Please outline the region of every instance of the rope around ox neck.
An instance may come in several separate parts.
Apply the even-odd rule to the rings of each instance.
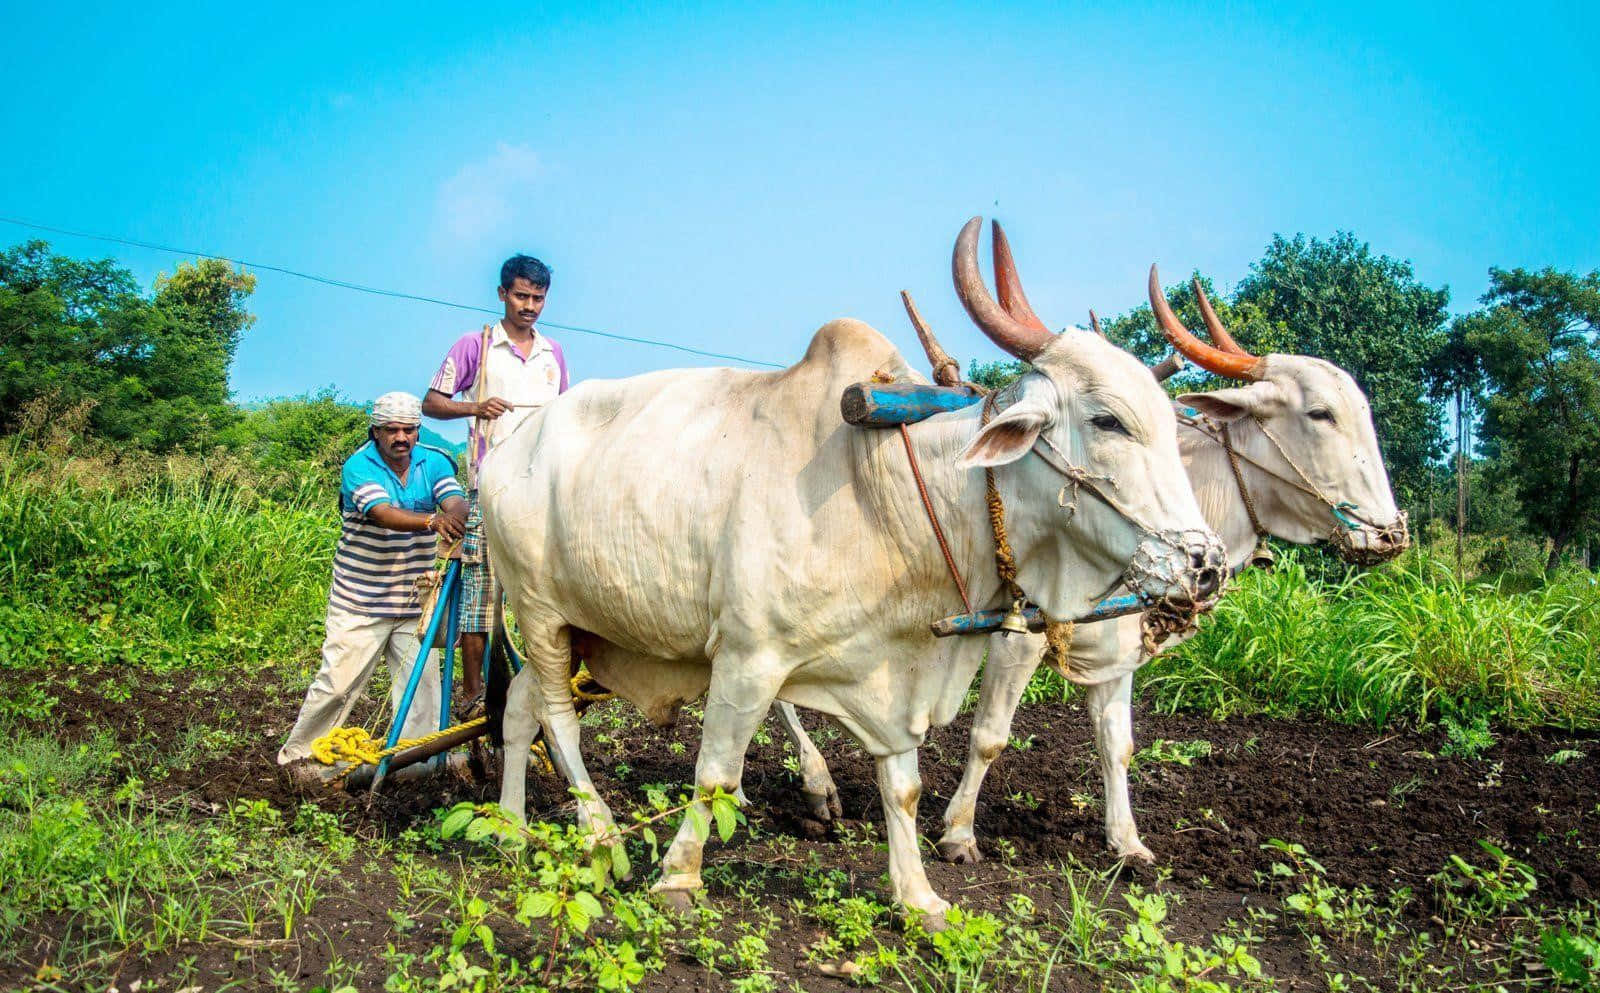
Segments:
[[[1013,602],[1026,602],[1026,595],[1017,581],[1017,569],[1014,553],[1009,543],[1003,501],[996,484],[993,467],[985,467],[986,500],[994,543],[997,574]],[[1065,677],[1069,667],[1069,651],[1075,625],[1072,621],[1059,621],[1044,613],[1046,620],[1046,647],[1041,660]],[[996,410],[994,393],[988,393],[985,399],[979,426],[985,426],[990,422]]]

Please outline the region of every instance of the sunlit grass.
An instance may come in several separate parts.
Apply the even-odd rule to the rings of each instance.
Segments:
[[[1141,673],[1141,693],[1164,709],[1188,709],[1223,714],[1246,711],[1285,715],[1322,714],[1342,721],[1380,724],[1395,720],[1423,723],[1446,715],[1463,719],[1480,715],[1505,726],[1600,727],[1600,588],[1592,574],[1571,571],[1526,591],[1510,591],[1495,582],[1464,581],[1440,560],[1414,552],[1390,566],[1327,582],[1309,576],[1303,556],[1291,556],[1272,573],[1257,570],[1244,574],[1194,638],[1160,657]]]
[[[67,662],[83,666],[115,664],[153,670],[259,667],[265,660],[300,657],[315,647],[338,525],[330,494],[283,503],[265,501],[228,478],[213,478],[204,465],[191,460],[145,458],[123,464],[100,459],[57,459],[9,443],[0,447],[0,666],[14,668]]]

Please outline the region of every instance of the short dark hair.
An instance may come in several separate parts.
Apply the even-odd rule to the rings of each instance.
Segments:
[[[548,266],[537,258],[521,254],[517,254],[506,260],[501,269],[501,288],[510,289],[517,278],[523,278],[538,288],[548,289],[551,279],[551,272]]]

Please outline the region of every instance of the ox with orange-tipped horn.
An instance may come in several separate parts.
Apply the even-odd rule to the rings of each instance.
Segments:
[[[1197,277],[1192,282],[1201,314],[1209,336],[1215,345],[1224,351],[1239,355],[1250,355],[1232,337],[1221,322],[1206,295]]]
[[[1162,291],[1157,267],[1152,264],[1149,281],[1149,294],[1151,305],[1164,336],[1182,355],[1203,369],[1218,375],[1241,380],[1255,381],[1261,378],[1263,360],[1240,349],[1223,330],[1223,336],[1238,351],[1227,351],[1200,340],[1183,326],[1171,309]],[[1209,325],[1216,319],[1213,311],[1207,320],[1208,328],[1215,334]],[[1208,301],[1202,305],[1203,313],[1209,312],[1210,306]],[[1216,328],[1222,327],[1217,320]]]
[[[988,337],[1008,353],[1025,361],[1032,361],[1055,336],[1034,316],[1031,322],[1017,319],[991,297],[980,274],[977,262],[977,246],[982,217],[973,217],[964,226],[957,239],[952,259],[952,272],[956,290],[970,317]]]

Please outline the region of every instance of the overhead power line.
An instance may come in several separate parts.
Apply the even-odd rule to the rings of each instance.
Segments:
[[[334,287],[385,297],[432,304],[460,310],[497,315],[501,311],[417,294],[368,286],[338,279],[295,270],[286,267],[238,259],[213,253],[180,248],[149,242],[81,231],[0,215],[0,222],[43,231],[180,255],[214,259],[247,268],[274,272]],[[771,368],[786,368],[782,364],[700,349],[671,342],[626,335],[601,330],[541,321],[540,326],[620,341],[669,349],[699,356],[733,361],[755,366]]]

